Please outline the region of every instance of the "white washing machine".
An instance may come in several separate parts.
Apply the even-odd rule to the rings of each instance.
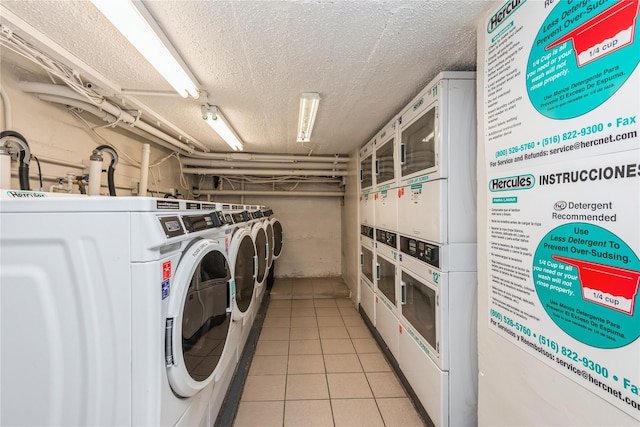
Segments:
[[[281,221],[275,217],[271,217],[269,220],[273,229],[273,260],[278,259],[282,253],[284,242],[284,233]]]
[[[362,192],[366,190],[373,190],[374,184],[375,186],[374,177],[375,177],[373,168],[374,166],[374,149],[375,137],[363,147],[359,150],[360,168],[360,191]]]
[[[249,228],[243,227],[236,229],[231,238],[228,250],[228,254],[233,273],[235,289],[235,303],[232,310],[232,321],[239,323],[242,328],[242,339],[238,349],[239,356],[242,352],[253,323],[255,313],[259,304],[257,292],[256,276],[257,264],[257,257],[256,248]]]
[[[268,208],[264,208],[263,212],[265,223],[269,251],[267,255],[268,257],[268,265],[267,278],[264,287],[260,290],[271,289],[275,282],[275,260],[279,258],[282,252],[284,240],[284,234],[282,225],[279,219],[275,217],[273,211]]]
[[[256,222],[252,224],[251,233],[256,249],[257,258],[256,281],[257,286],[261,289],[264,286],[268,272],[268,266],[270,247],[269,249],[268,240],[266,232],[266,221]]]
[[[94,197],[2,190],[0,194],[0,276],[2,284],[1,315],[2,425],[24,424],[37,425],[212,425],[209,403],[212,392],[224,393],[217,381],[221,373],[235,370],[235,353],[241,335],[230,318],[234,295],[230,288],[231,270],[225,251],[223,234],[212,232],[216,223],[210,211],[183,210],[179,200],[136,197]]]
[[[436,426],[462,426],[477,424],[477,373],[476,312],[477,282],[475,270],[475,246],[461,247],[453,247],[448,245],[442,246],[401,235],[399,239],[400,257],[400,320],[402,328],[399,337],[399,363],[402,371]],[[443,265],[453,268],[448,271]]]
[[[396,136],[397,120],[394,118],[380,131],[374,141],[375,156],[374,167],[375,176],[374,211],[374,222],[376,229],[381,228],[394,231],[398,229],[398,200],[399,196],[398,187],[398,170],[396,158]]]
[[[374,327],[376,323],[375,302],[375,288],[374,290],[375,278],[374,262],[375,252],[374,229],[366,225],[361,225],[360,246],[360,270],[359,274],[360,278],[359,287],[359,303],[366,315]]]
[[[398,302],[398,266],[397,233],[395,233],[380,229],[375,229],[376,278],[375,287],[375,301],[376,305],[375,309],[376,321],[375,326],[378,331],[396,360],[398,359],[399,339]]]
[[[433,241],[444,244],[471,243],[476,241],[476,139],[475,72],[442,72],[425,87],[399,115],[399,183],[397,209],[398,214],[397,223],[399,232],[420,240]]]

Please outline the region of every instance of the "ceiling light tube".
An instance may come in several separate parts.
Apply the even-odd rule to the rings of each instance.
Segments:
[[[235,151],[243,151],[243,145],[240,139],[234,130],[230,126],[225,118],[220,112],[218,107],[216,106],[203,105],[201,109],[203,118],[212,129]]]
[[[320,99],[319,93],[302,93],[300,97],[299,116],[298,124],[297,141],[302,143],[309,142],[317,113]]]
[[[99,10],[130,42],[182,97],[186,98],[190,95],[194,98],[199,98],[199,89],[190,76],[165,44],[158,33],[154,30],[150,15],[147,20],[141,10],[142,5],[136,5],[130,0],[90,0]]]

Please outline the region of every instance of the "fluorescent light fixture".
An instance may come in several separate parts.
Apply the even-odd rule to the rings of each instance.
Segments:
[[[161,37],[168,43],[168,39],[154,30],[155,21],[139,2],[136,6],[131,0],[90,0],[99,10],[130,42],[182,97],[186,98],[190,95],[194,98],[199,98],[199,90],[193,80],[169,49]]]
[[[243,145],[240,139],[233,129],[230,126],[227,121],[220,112],[217,106],[202,105],[201,109],[203,118],[211,127],[234,151],[243,150]]]
[[[320,97],[319,93],[302,93],[300,97],[299,116],[298,123],[297,142],[310,142],[310,139],[319,105]]]

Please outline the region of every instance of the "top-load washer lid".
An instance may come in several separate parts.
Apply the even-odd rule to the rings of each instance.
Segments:
[[[239,229],[234,233],[229,246],[229,258],[230,262],[233,267],[233,277],[235,284],[235,301],[239,311],[243,313],[247,311],[252,301],[254,293],[256,280],[257,260],[256,249],[250,233],[245,229]]]
[[[230,326],[230,294],[229,285],[231,273],[224,247],[215,240],[203,239],[194,242],[184,253],[176,269],[169,298],[165,330],[165,354],[168,378],[172,389],[178,396],[187,397],[193,396],[213,380],[215,370],[223,354]]]
[[[279,220],[275,218],[271,220],[273,229],[273,258],[277,260],[281,254],[283,246],[283,231],[281,223]]]
[[[265,282],[268,257],[267,235],[262,223],[255,223],[252,229],[251,235],[255,244],[257,258],[257,262],[256,283],[260,285]]]

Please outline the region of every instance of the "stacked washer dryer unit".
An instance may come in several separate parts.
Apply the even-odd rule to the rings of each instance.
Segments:
[[[477,424],[477,373],[476,302],[477,288],[476,265],[476,146],[475,72],[459,72],[439,74],[401,113],[400,139],[400,193],[398,215],[401,255],[400,268],[401,292],[404,296],[400,309],[403,332],[400,336],[400,366],[435,424],[456,426]]]
[[[358,293],[358,300],[361,307],[371,324],[375,326],[376,322],[375,303],[375,270],[374,266],[375,258],[375,241],[374,218],[375,214],[374,193],[374,176],[373,172],[374,158],[374,145],[376,138],[374,138],[359,151],[360,167],[359,215],[360,223],[360,265]]]
[[[393,118],[379,133],[374,142],[374,161],[375,191],[374,195],[375,255],[375,300],[376,328],[394,357],[398,359],[399,339],[398,308],[398,232],[398,185],[396,144],[397,118]]]
[[[397,187],[392,193],[396,196],[397,215],[394,221],[391,207],[385,208],[381,192],[393,188],[382,182],[378,182],[375,216],[377,286],[376,291],[375,325],[424,408],[436,426],[473,425],[477,423],[476,264],[476,168],[475,72],[445,72],[438,75],[397,117],[395,156]],[[376,157],[386,158],[386,151],[376,151]],[[377,139],[378,150],[386,144]]]
[[[230,290],[232,274],[224,244],[225,233],[218,213],[208,207],[185,210],[180,201],[137,197],[89,197],[3,190],[0,196],[0,232],[2,297],[1,302],[2,424],[63,425],[211,425],[210,398],[212,393],[225,394],[226,386],[218,380],[223,372],[234,371],[236,364],[235,352],[240,340],[239,330],[230,319],[235,297]]]

